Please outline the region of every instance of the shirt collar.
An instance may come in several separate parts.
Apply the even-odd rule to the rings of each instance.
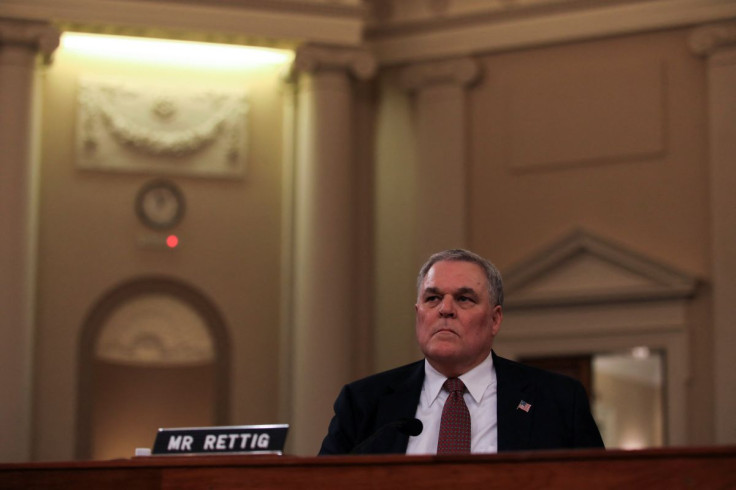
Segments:
[[[488,387],[492,384],[495,378],[493,374],[494,369],[492,355],[489,353],[488,357],[477,366],[459,377],[463,382],[476,403],[480,403],[481,400]],[[437,399],[442,390],[442,387],[447,377],[438,371],[425,359],[425,374],[424,387],[427,398],[427,405],[431,406]]]

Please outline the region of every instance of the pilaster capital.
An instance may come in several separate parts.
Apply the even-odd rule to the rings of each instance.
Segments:
[[[46,22],[41,22],[22,20],[0,18],[0,46],[12,45],[16,46],[25,47],[30,50],[41,53],[45,61],[49,61],[53,53],[59,45],[60,41],[60,31],[52,25]]]
[[[292,68],[292,73],[297,74],[302,72],[311,73],[322,71],[337,71],[341,70],[349,72],[359,79],[369,79],[375,74],[377,66],[375,58],[368,50],[360,48],[351,48],[321,45],[308,44],[298,47]]]
[[[716,53],[720,49],[728,47],[736,47],[736,21],[731,21],[727,22],[717,23],[700,26],[694,29],[689,36],[689,46],[693,53],[702,56],[710,56]]]
[[[418,91],[431,86],[443,84],[457,85],[463,87],[470,85],[479,79],[481,72],[478,61],[470,57],[457,58],[413,64],[403,69],[399,75],[399,83],[406,91]]]

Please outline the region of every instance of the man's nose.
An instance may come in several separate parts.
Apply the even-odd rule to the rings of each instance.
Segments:
[[[453,299],[451,296],[447,295],[442,300],[440,304],[439,313],[441,317],[454,318],[456,315],[455,307]]]

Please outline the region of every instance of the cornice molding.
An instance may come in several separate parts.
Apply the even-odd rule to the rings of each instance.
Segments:
[[[403,69],[399,76],[399,83],[406,91],[416,91],[431,86],[441,84],[450,84],[462,86],[467,86],[477,81],[480,76],[480,68],[477,61],[469,57],[463,57],[451,59],[428,62],[411,65]]]
[[[24,46],[43,55],[44,59],[48,61],[53,53],[59,45],[60,41],[60,32],[53,26],[48,23],[13,19],[6,19],[0,18],[0,46],[5,45],[17,45]]]
[[[362,42],[364,8],[357,0],[345,0],[329,5],[326,1],[308,0],[272,0],[267,2],[252,0],[1,0],[0,5],[0,17],[42,21],[53,21],[61,25],[90,26],[111,26],[127,30],[129,35],[147,35],[148,30],[165,31],[168,37],[178,37],[187,38],[205,33],[216,33],[220,35],[239,36],[257,40],[256,44],[309,42],[356,46]]]
[[[736,21],[728,22],[707,25],[694,29],[689,38],[689,44],[692,51],[696,54],[702,56],[709,56],[723,48],[736,46]]]
[[[292,68],[292,73],[314,73],[324,70],[346,70],[359,79],[369,79],[375,74],[377,66],[376,60],[370,52],[365,49],[318,45],[303,45],[297,49]]]
[[[470,23],[481,23],[525,17],[547,15],[558,12],[590,7],[589,0],[514,0],[492,1],[462,0],[365,0],[369,7],[367,11],[366,30],[370,36],[397,34],[405,35],[409,33],[427,32],[435,29]],[[599,0],[599,4],[606,5],[628,2],[632,0]]]
[[[352,17],[360,15],[364,8],[362,0],[138,0],[161,4],[179,4],[200,5],[221,6],[274,11],[279,12],[292,13],[296,12],[334,16],[345,16]]]
[[[495,52],[663,29],[677,28],[736,20],[736,2],[729,0],[509,0],[486,2],[475,0],[275,0],[1,0],[0,18],[52,23],[63,28],[98,32],[271,46],[291,49],[301,44],[327,45],[369,49],[380,65],[387,66]],[[390,15],[384,14],[387,9],[396,11]]]
[[[369,28],[366,33],[366,42],[382,65],[393,65],[447,57],[480,54],[598,38],[664,29],[692,26],[736,18],[736,2],[723,0],[647,0],[638,2],[622,1],[592,2],[559,2],[558,8],[527,8],[512,15],[508,12],[467,14],[454,16],[444,13],[433,19],[393,27]]]

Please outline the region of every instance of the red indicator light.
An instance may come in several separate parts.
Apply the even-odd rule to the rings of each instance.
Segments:
[[[170,248],[175,248],[178,246],[179,240],[177,236],[175,235],[169,235],[166,239],[166,245]]]

